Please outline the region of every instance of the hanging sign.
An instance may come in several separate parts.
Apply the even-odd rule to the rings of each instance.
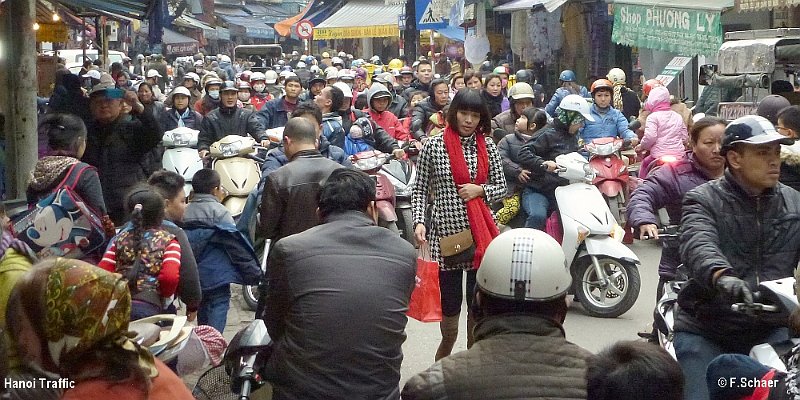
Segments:
[[[313,34],[314,40],[329,40],[334,39],[357,38],[384,37],[392,37],[399,36],[399,30],[397,24],[389,24],[386,25],[347,27],[314,28]]]
[[[312,22],[305,19],[300,21],[296,25],[296,32],[297,36],[301,39],[308,39],[312,37],[313,29],[314,31],[314,26]]]
[[[770,11],[779,8],[784,8],[790,6],[800,5],[800,0],[736,0],[735,5],[738,12],[747,11],[749,12],[754,11]]]
[[[46,42],[61,43],[68,42],[69,38],[67,25],[63,23],[39,23],[39,28],[36,32],[36,42]]]
[[[615,8],[612,40],[616,43],[631,46],[640,47],[689,55],[715,55],[723,41],[722,29],[719,11],[697,10],[664,6],[647,6],[618,3]]]

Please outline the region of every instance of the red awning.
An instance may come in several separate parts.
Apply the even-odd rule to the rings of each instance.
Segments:
[[[310,9],[314,2],[313,0],[308,2],[306,6],[301,12],[294,16],[279,22],[274,25],[274,29],[278,34],[282,36],[287,37],[291,36],[293,26],[298,22],[303,19]]]

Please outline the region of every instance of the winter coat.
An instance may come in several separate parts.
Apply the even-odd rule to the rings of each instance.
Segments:
[[[399,399],[400,370],[409,299],[415,283],[416,255],[412,245],[386,229],[376,226],[370,217],[360,211],[347,211],[329,215],[324,223],[276,242],[270,253],[267,272],[268,289],[266,298],[264,321],[275,345],[265,370],[274,388],[274,399]]]
[[[515,133],[516,127],[516,121],[519,117],[514,114],[513,110],[507,110],[493,117],[491,121],[491,127],[492,131],[499,129],[505,131],[505,134],[510,134]]]
[[[96,379],[84,380],[74,383],[74,387],[65,391],[60,400],[92,400],[103,399],[130,400],[146,398],[150,400],[192,400],[193,396],[184,383],[176,374],[159,359],[155,358],[154,363],[159,374],[151,382],[147,396],[143,391],[141,386],[127,381],[120,382],[109,379]]]
[[[502,94],[497,96],[491,96],[484,88],[481,92],[485,104],[488,106],[489,114],[493,118],[503,112],[502,107],[503,98]]]
[[[595,121],[593,122],[586,120],[578,135],[583,144],[590,143],[593,139],[609,137],[619,137],[623,139],[631,139],[638,138],[636,134],[628,128],[628,122],[620,111],[610,107],[602,114],[596,105],[591,105],[590,112]]]
[[[193,219],[184,223],[184,229],[191,243],[192,249],[197,261],[200,284],[203,291],[212,290],[232,283],[239,284],[254,285],[259,283],[261,276],[261,271],[258,258],[252,246],[242,233],[237,230],[234,224],[225,222],[212,223],[208,220]]]
[[[576,92],[569,88],[565,87],[561,87],[556,90],[551,99],[549,103],[545,106],[545,110],[551,117],[556,118],[556,109],[560,104],[563,99],[568,95],[573,94],[578,94],[585,98],[590,98],[591,96],[588,90],[584,86],[580,86],[578,91]]]
[[[667,155],[682,156],[685,152],[685,144],[688,140],[688,131],[682,116],[670,108],[669,92],[664,88],[654,88],[646,102],[645,109],[651,113],[647,117],[644,134],[640,144],[642,149],[649,150],[652,157],[657,158]]]
[[[10,338],[6,316],[7,303],[12,291],[18,280],[30,270],[32,264],[36,262],[36,258],[31,249],[24,243],[14,238],[9,231],[5,231],[0,234],[0,328],[3,332],[0,335],[0,346],[5,345],[5,349],[0,349],[8,358],[3,361],[7,362],[6,366],[15,369],[18,365],[18,361],[14,347]]]
[[[800,143],[789,146],[785,145],[781,146],[781,161],[780,182],[796,190],[800,191]]]
[[[73,164],[77,164],[73,170],[72,175],[66,184],[70,184],[82,168],[86,168],[75,183],[75,193],[100,217],[104,216],[107,212],[99,176],[96,168],[72,157],[58,156],[47,156],[37,161],[26,191],[27,205],[32,206],[45,197],[49,196],[63,180]]]
[[[412,112],[411,129],[411,133],[415,140],[419,140],[428,136],[430,120],[430,116],[441,110],[444,107],[440,107],[434,103],[431,97],[428,97],[417,104]]]
[[[406,128],[401,124],[397,116],[388,110],[381,112],[375,111],[372,107],[372,100],[377,94],[391,95],[391,93],[382,83],[374,82],[370,88],[367,95],[369,108],[367,110],[370,116],[375,123],[381,127],[391,136],[395,139],[406,141],[410,140],[410,134]]]
[[[294,154],[289,163],[268,175],[265,181],[260,209],[260,220],[259,229],[262,236],[275,241],[284,237],[301,232],[318,224],[316,213],[319,193],[323,184],[334,170],[343,167],[321,155],[317,150],[305,150]]]
[[[349,132],[350,128],[355,120],[362,117],[368,116],[368,114],[360,110],[351,107],[344,111],[337,111],[337,114],[342,117],[342,126],[345,132]]]
[[[263,183],[267,176],[271,173],[289,162],[288,157],[285,155],[283,146],[282,145],[268,151],[266,159],[261,168],[262,174],[262,178],[260,188],[263,189]],[[322,135],[320,138],[319,152],[327,158],[338,163],[343,166],[348,167],[352,167],[352,163],[342,148],[332,145]]]
[[[61,85],[56,87],[48,105],[48,113],[65,113],[75,115],[82,119],[86,123],[92,119],[89,104],[89,99],[85,96],[81,86],[81,78],[74,74],[69,73],[64,75]]]
[[[162,113],[160,121],[162,128],[165,132],[179,127],[178,119],[180,118],[177,110],[171,108]],[[187,109],[188,113],[183,119],[182,117],[184,126],[191,129],[200,130],[201,124],[203,118],[201,114],[195,110]]]
[[[206,94],[195,103],[194,102],[194,107],[195,111],[199,112],[203,116],[205,116],[213,110],[220,106],[220,100],[218,99],[215,100]]]
[[[747,283],[751,291],[757,291],[757,282],[792,277],[800,257],[800,247],[796,244],[800,233],[800,193],[780,183],[758,196],[751,196],[727,170],[722,178],[708,182],[688,192],[684,198],[680,247],[681,259],[689,270],[690,283],[680,291],[678,298],[679,309],[674,330],[701,335],[729,349],[746,353],[754,345],[762,342],[774,329],[786,326],[786,319],[766,313],[755,317],[730,310],[730,303],[724,301],[712,284],[713,274],[724,269],[726,274],[738,277]]]
[[[514,132],[505,136],[498,144],[498,150],[502,158],[503,170],[506,179],[507,189],[507,195],[510,196],[521,190],[523,185],[518,181],[518,177],[523,169],[518,163],[519,159],[519,151],[532,137],[527,138],[518,132]]]
[[[445,147],[443,135],[438,135],[430,138],[426,143],[419,156],[417,164],[417,180],[412,191],[412,210],[414,225],[426,223],[428,240],[432,259],[438,261],[441,269],[448,270],[464,268],[470,270],[474,268],[471,262],[460,265],[445,265],[441,256],[440,245],[441,237],[455,234],[470,228],[465,203],[458,194],[452,171],[450,157]],[[476,133],[471,136],[460,138],[465,159],[470,175],[474,177],[477,172],[477,147],[476,140],[485,140],[488,154],[488,177],[484,187],[485,195],[484,200],[487,206],[503,198],[507,191],[501,157],[492,139]],[[433,196],[433,205],[428,218],[426,211],[428,199]]]
[[[288,111],[285,105],[285,101],[283,97],[281,97],[268,101],[256,115],[261,119],[261,123],[264,125],[265,129],[271,129],[285,126],[288,121]]]
[[[637,229],[642,225],[651,224],[661,225],[658,215],[658,209],[665,208],[670,218],[669,224],[676,225],[680,223],[682,202],[686,193],[696,187],[713,179],[700,165],[693,153],[688,153],[685,158],[675,163],[667,164],[652,174],[632,193],[627,210],[627,216],[629,225]],[[663,248],[659,268],[659,275],[667,279],[673,278],[680,263],[680,256],[677,248],[673,246]]]
[[[145,156],[156,148],[162,139],[163,131],[158,123],[151,114],[145,112],[137,115],[132,113],[133,118],[126,120],[121,119],[106,125],[93,120],[87,127],[87,146],[83,157],[84,161],[96,167],[102,187],[105,204],[111,219],[118,226],[129,218],[124,209],[124,200],[128,192],[137,184],[146,180],[150,167]]]
[[[236,134],[242,136],[250,135],[258,142],[269,140],[264,127],[254,111],[243,109],[237,107],[229,108],[220,107],[207,114],[201,123],[200,132],[198,138],[198,150],[208,150],[213,143],[228,135]]]
[[[346,133],[342,126],[342,118],[337,112],[323,113],[322,124],[322,135],[326,138],[328,142],[336,144],[337,143],[343,143]]]
[[[388,111],[395,115],[399,120],[408,116],[408,101],[403,97],[395,92],[393,92],[393,97],[391,103],[389,104]]]
[[[513,399],[586,399],[586,364],[592,353],[566,340],[563,327],[556,322],[533,315],[516,313],[491,316],[480,321],[474,329],[475,341],[473,347],[440,360],[426,370],[414,376],[406,382],[401,395],[404,400]]]
[[[552,204],[554,204],[554,192],[556,187],[565,185],[569,182],[553,172],[548,172],[543,165],[544,161],[555,161],[557,156],[579,151],[577,135],[570,134],[567,127],[556,118],[551,127],[546,127],[539,131],[535,137],[520,148],[518,156],[518,164],[523,168],[532,172],[527,186],[550,198]]]
[[[205,193],[195,193],[185,210],[183,218],[183,224],[187,225],[195,223],[204,224],[210,226],[221,224],[225,224],[236,225],[229,210],[216,199],[213,195]]]

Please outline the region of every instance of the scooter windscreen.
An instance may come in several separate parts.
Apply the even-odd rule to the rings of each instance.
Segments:
[[[240,357],[255,354],[261,352],[270,352],[273,342],[262,319],[255,319],[233,337],[230,342],[223,357],[223,361],[226,365],[230,362],[238,363]]]

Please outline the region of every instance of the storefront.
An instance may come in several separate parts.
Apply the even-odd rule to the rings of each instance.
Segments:
[[[339,41],[349,39],[361,39],[355,45],[352,54],[367,57],[375,53],[385,59],[390,55],[396,56],[399,52],[399,40],[400,32],[398,24],[398,17],[403,13],[403,6],[399,4],[386,5],[383,1],[354,0],[347,3],[313,29],[313,40],[324,40],[329,41],[326,47],[335,49],[344,47],[332,41]]]

